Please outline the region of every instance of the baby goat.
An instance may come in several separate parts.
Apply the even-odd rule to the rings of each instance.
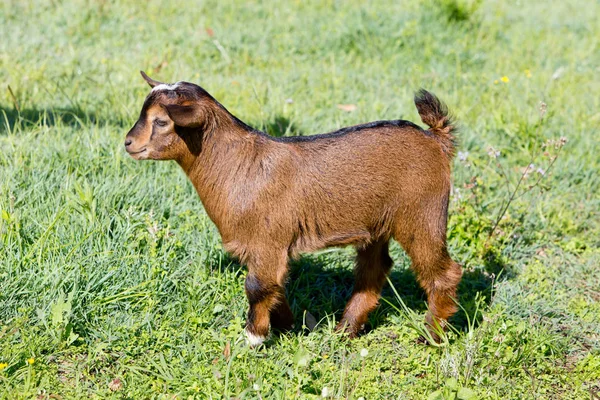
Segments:
[[[434,339],[447,318],[456,312],[456,289],[462,275],[462,269],[447,253],[446,238],[451,162],[455,151],[452,134],[455,129],[445,106],[432,93],[422,90],[415,95],[415,103],[423,122],[431,128],[424,130],[410,122],[401,120],[372,122],[314,136],[276,138],[251,128],[230,113],[206,91],[193,83],[179,82],[171,85],[154,81],[142,72],[144,78],[152,88],[144,103],[138,120],[126,136],[125,149],[135,159],[176,160],[194,185],[207,213],[220,232],[225,249],[249,267],[245,287],[249,304],[246,331],[250,345],[257,346],[265,340],[271,327],[282,330],[292,329],[294,318],[284,294],[289,258],[325,247],[352,245],[357,249],[354,290],[337,328],[355,337],[367,321],[369,313],[377,306],[381,291],[393,263],[388,252],[389,241],[393,238],[400,243],[412,260],[412,268],[428,297],[429,311],[425,319]]]

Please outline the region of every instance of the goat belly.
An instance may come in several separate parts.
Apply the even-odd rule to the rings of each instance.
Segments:
[[[371,241],[371,234],[366,231],[358,231],[354,232],[350,232],[335,234],[331,236],[324,238],[324,247],[341,246],[350,245],[352,244],[357,245],[366,244]]]

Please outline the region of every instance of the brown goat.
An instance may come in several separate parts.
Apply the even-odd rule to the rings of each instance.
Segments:
[[[249,267],[245,287],[249,303],[246,331],[251,346],[261,344],[268,335],[270,327],[286,331],[293,326],[294,318],[285,296],[285,286],[289,258],[325,247],[352,245],[357,249],[354,290],[337,327],[355,337],[367,321],[369,313],[377,306],[381,291],[393,263],[388,252],[388,243],[393,238],[400,243],[412,260],[412,268],[428,297],[429,311],[425,320],[434,339],[440,339],[435,333],[456,310],[456,289],[462,275],[462,268],[449,257],[446,244],[447,211],[451,184],[450,165],[454,153],[453,126],[446,107],[434,96],[423,89],[416,94],[415,103],[422,120],[431,129],[425,130],[407,120],[381,121],[345,128],[331,133],[313,136],[276,138],[251,128],[235,117],[201,87],[185,81],[169,85],[154,81],[142,72],[144,78],[153,89],[144,102],[139,119],[127,134],[125,145],[127,152],[135,159],[176,160],[194,185],[207,213],[220,232],[225,249]]]

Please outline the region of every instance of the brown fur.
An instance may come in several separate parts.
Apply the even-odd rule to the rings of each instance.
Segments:
[[[338,325],[354,338],[367,321],[368,315],[377,305],[387,275],[393,263],[388,253],[388,243],[392,238],[397,240],[410,256],[417,279],[428,295],[429,312],[426,319],[431,328],[441,324],[456,311],[456,289],[462,274],[461,267],[450,258],[446,245],[447,208],[451,182],[450,165],[454,150],[452,131],[454,127],[443,104],[433,95],[423,90],[416,95],[415,102],[423,121],[432,128],[426,131],[407,121],[383,121],[344,129],[330,134],[301,138],[273,138],[249,127],[235,117],[199,86],[186,82],[164,87],[144,75],[150,86],[156,87],[146,99],[139,119],[126,136],[126,149],[135,159],[174,159],[180,164],[197,190],[206,211],[219,230],[226,250],[248,266],[246,291],[250,305],[246,331],[255,336],[266,338],[270,326],[282,329],[291,329],[293,318],[284,290],[290,257],[330,246],[354,245],[358,251],[353,294]]]

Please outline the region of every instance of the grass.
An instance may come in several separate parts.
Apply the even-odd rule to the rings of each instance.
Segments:
[[[581,0],[561,3],[460,0],[364,3],[299,1],[261,3],[208,1],[200,3],[108,1],[19,2],[8,0],[0,8],[0,398],[179,398],[302,398],[521,399],[585,399],[600,388],[600,221],[599,126],[600,4]],[[122,149],[123,137],[136,118],[148,89],[137,72],[142,69],[162,81],[189,80],[202,85],[242,120],[277,135],[307,135],[372,120],[401,118],[419,122],[411,94],[421,86],[431,90],[445,100],[461,122],[460,157],[455,160],[449,239],[452,255],[466,267],[459,300],[463,309],[454,319],[445,346],[429,347],[416,344],[426,301],[408,268],[408,260],[396,243],[391,247],[395,265],[380,308],[371,316],[368,332],[352,342],[332,332],[352,288],[352,249],[333,249],[302,257],[293,263],[288,289],[298,328],[290,334],[273,337],[263,349],[248,349],[241,335],[247,306],[243,290],[245,270],[223,252],[218,234],[181,170],[173,163],[136,163]],[[542,144],[562,136],[568,139],[551,169],[547,169],[557,149]],[[524,177],[503,218],[499,217],[529,164],[536,166]],[[357,105],[351,113],[337,107],[340,103]],[[539,101],[547,104],[547,114],[540,120]]]

